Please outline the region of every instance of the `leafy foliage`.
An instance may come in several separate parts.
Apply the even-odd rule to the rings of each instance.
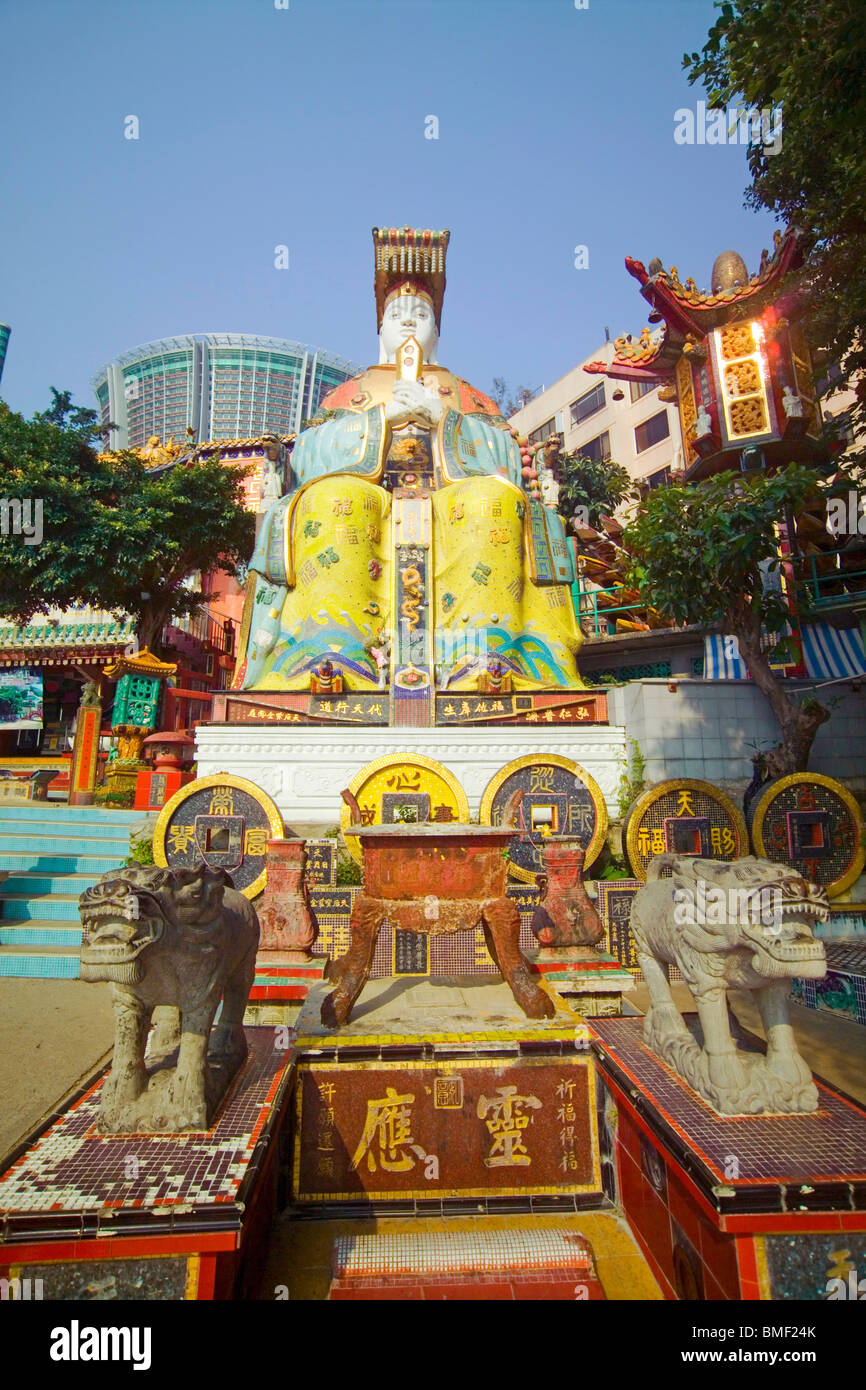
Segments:
[[[155,863],[153,848],[153,843],[152,839],[142,839],[131,845],[128,863],[149,866]]]
[[[636,740],[629,740],[628,748],[617,791],[618,810],[621,817],[625,817],[631,805],[646,788],[646,765],[642,750]]]
[[[636,495],[633,479],[624,467],[612,461],[594,461],[584,456],[560,452],[558,456],[558,470],[560,481],[558,510],[564,518],[571,518],[578,508],[585,508],[590,526],[598,527],[602,515],[611,515],[620,504]]]
[[[796,511],[816,490],[816,473],[797,464],[771,475],[761,474],[750,476],[725,471],[695,485],[663,486],[649,492],[622,538],[632,562],[628,582],[638,587],[644,600],[679,623],[721,624],[726,632],[737,632],[744,622],[778,633],[789,615],[781,593],[763,584],[762,571],[779,569],[775,525],[784,519],[788,507]]]
[[[627,581],[639,589],[643,600],[680,624],[701,624],[735,636],[754,681],[770,703],[782,732],[782,743],[766,757],[767,770],[774,777],[805,770],[817,727],[829,717],[829,710],[811,698],[798,705],[785,692],[762,647],[762,629],[779,634],[790,616],[783,595],[771,582],[780,565],[775,528],[789,510],[795,513],[819,491],[815,471],[796,464],[772,475],[720,473],[691,486],[666,486],[650,491],[623,537],[631,565]]]
[[[516,388],[511,388],[503,378],[495,377],[492,382],[491,397],[499,407],[503,416],[507,419],[519,411],[534,397],[535,393],[532,389],[521,385]]]
[[[138,617],[141,643],[154,647],[163,626],[173,617],[196,609],[201,598],[183,585],[194,572],[206,572],[218,567],[233,575],[238,562],[247,560],[254,542],[254,517],[243,509],[241,487],[246,467],[224,466],[216,460],[186,461],[168,468],[149,470],[134,452],[99,457],[86,442],[87,425],[69,430],[38,415],[28,422],[0,401],[0,489],[1,495],[43,500],[43,538],[39,545],[25,545],[17,535],[0,536],[0,614],[24,622],[37,612],[82,602]]]
[[[809,294],[811,341],[827,349],[828,360],[842,366],[841,386],[847,386],[866,369],[866,129],[866,7],[856,0],[725,0],[703,51],[682,58],[691,83],[702,82],[711,105],[730,107],[739,101],[750,109],[762,110],[782,106],[782,147],[774,153],[759,142],[750,146],[748,156],[753,182],[745,197],[747,205],[771,210],[783,223],[796,225],[804,235],[808,261],[797,277]],[[851,414],[854,429],[866,427],[866,380],[860,382],[857,403]],[[866,450],[849,451],[848,461],[863,464]]]
[[[63,430],[77,434],[84,442],[89,443],[101,436],[106,431],[96,410],[90,408],[73,406],[71,393],[67,391],[58,392],[56,388],[51,387],[52,403],[49,409],[36,415],[35,419],[48,424],[52,424]]]

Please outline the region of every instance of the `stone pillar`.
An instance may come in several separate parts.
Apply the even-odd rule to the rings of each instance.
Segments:
[[[272,839],[267,841],[266,870],[267,876],[263,907],[258,914],[261,927],[260,952],[276,952],[286,962],[302,964],[312,961],[311,948],[317,938],[318,930],[310,911],[304,876],[306,854],[305,839]]]

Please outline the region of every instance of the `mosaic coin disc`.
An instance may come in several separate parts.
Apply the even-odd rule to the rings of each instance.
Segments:
[[[605,840],[608,824],[607,808],[601,789],[589,773],[572,760],[561,756],[536,754],[518,758],[507,764],[492,778],[482,796],[480,814],[481,824],[500,825],[506,807],[515,792],[521,789],[525,792],[518,813],[518,829],[509,845],[509,873],[525,883],[535,884],[539,874],[545,872],[541,847],[546,834],[575,836],[585,850],[584,869],[588,868],[598,856]]]
[[[660,854],[673,853],[730,862],[748,853],[748,835],[744,818],[739,808],[723,791],[706,781],[681,778],[663,782],[642,793],[630,806],[623,824],[623,845],[633,876],[645,883],[650,862]]]
[[[177,791],[161,810],[156,824],[153,843],[154,861],[159,867],[194,868],[204,861],[211,867],[222,867],[230,874],[235,887],[251,900],[262,892],[265,885],[265,860],[268,839],[284,837],[284,825],[278,808],[262,789],[247,779],[221,773],[197,779]]]
[[[758,856],[795,867],[806,879],[824,888],[830,897],[836,897],[852,885],[863,871],[866,852],[862,845],[863,817],[856,799],[844,785],[830,777],[814,773],[798,773],[774,780],[767,785],[753,804],[750,817],[754,851]]]
[[[362,825],[385,824],[404,822],[469,822],[469,803],[463,788],[451,772],[437,761],[418,754],[406,752],[390,755],[371,761],[356,774],[348,788],[358,802]],[[362,857],[359,839],[350,834],[351,812],[345,804],[340,812],[340,822],[348,850],[360,865]]]

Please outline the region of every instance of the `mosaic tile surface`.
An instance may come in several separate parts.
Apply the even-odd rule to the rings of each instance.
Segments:
[[[380,1275],[495,1273],[554,1269],[592,1273],[593,1257],[588,1241],[573,1232],[527,1229],[427,1232],[404,1234],[342,1237],[335,1241],[332,1267],[335,1278]]]
[[[210,1131],[189,1134],[103,1136],[95,1130],[102,1080],[45,1132],[35,1145],[0,1177],[0,1215],[139,1209],[150,1210],[229,1203],[236,1199],[258,1139],[270,1113],[291,1053],[276,1048],[274,1029],[246,1029],[249,1055],[242,1071],[236,1079]]]
[[[796,979],[792,982],[791,997],[809,1008],[831,1013],[866,1026],[866,943],[848,940],[824,940],[827,959],[827,973],[823,979],[815,980]]]
[[[593,1029],[605,1054],[649,1097],[671,1128],[688,1144],[715,1180],[737,1189],[769,1183],[799,1184],[818,1181],[866,1181],[866,1113],[819,1084],[820,1108],[811,1115],[763,1115],[743,1117],[721,1117],[642,1043],[642,1019],[593,1020]],[[726,1175],[726,1159],[735,1154],[739,1167],[738,1179]]]
[[[866,975],[866,942],[826,940],[825,944],[828,966],[833,969]]]

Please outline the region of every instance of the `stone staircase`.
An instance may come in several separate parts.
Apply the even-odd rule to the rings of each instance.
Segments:
[[[78,978],[81,929],[78,908],[78,895],[95,883],[101,874],[125,863],[129,853],[130,826],[144,819],[140,812],[107,810],[94,807],[72,807],[47,802],[0,804],[0,977]]]

